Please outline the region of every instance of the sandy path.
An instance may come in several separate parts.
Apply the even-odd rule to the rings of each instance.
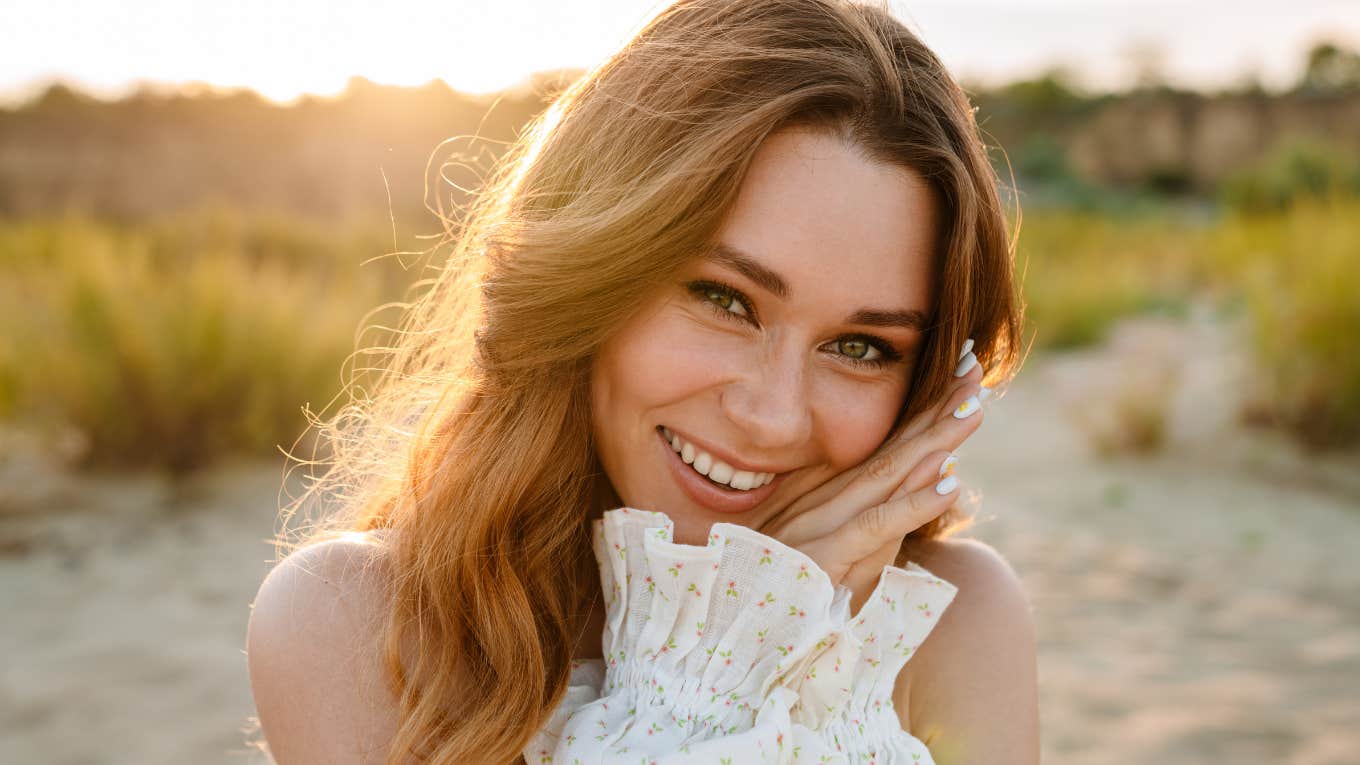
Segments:
[[[970,534],[994,544],[1012,561],[1032,598],[1038,622],[1045,763],[1217,763],[1354,764],[1360,744],[1360,555],[1360,463],[1355,456],[1309,460],[1275,439],[1237,430],[1230,418],[1242,368],[1212,328],[1173,328],[1133,325],[1102,351],[1031,361],[1019,380],[991,409],[982,430],[961,450],[960,477],[982,496],[982,519]],[[252,712],[242,647],[249,602],[266,570],[281,468],[257,463],[226,467],[176,491],[145,477],[63,481],[12,458],[2,467],[0,503],[0,651],[0,762],[57,764],[261,762],[244,747],[242,729]],[[1167,449],[1154,458],[1095,459],[1069,414],[1078,406],[1099,409],[1138,371],[1170,359],[1179,376]]]

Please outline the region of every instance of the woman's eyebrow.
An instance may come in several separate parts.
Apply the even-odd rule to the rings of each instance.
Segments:
[[[780,275],[741,250],[720,242],[710,245],[703,256],[712,262],[732,268],[782,300],[788,298],[791,292],[788,282]],[[921,310],[889,310],[861,308],[846,318],[846,323],[879,327],[902,327],[924,332],[928,325],[928,319]]]
[[[902,327],[922,332],[926,330],[928,322],[924,313],[918,310],[892,311],[869,309],[859,309],[847,319],[846,323],[880,327]]]
[[[781,299],[787,299],[791,292],[787,282],[776,272],[763,265],[746,253],[722,243],[713,243],[703,256],[715,262],[732,268]]]

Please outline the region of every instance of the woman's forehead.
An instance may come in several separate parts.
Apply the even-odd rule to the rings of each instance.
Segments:
[[[861,301],[874,296],[874,303],[914,309],[927,309],[937,223],[933,192],[922,178],[907,168],[869,159],[839,138],[801,130],[776,132],[759,148],[736,201],[717,234],[715,254],[738,253],[779,277],[788,299],[797,302],[813,293],[822,299],[829,293],[846,292]],[[905,299],[913,305],[898,305]]]

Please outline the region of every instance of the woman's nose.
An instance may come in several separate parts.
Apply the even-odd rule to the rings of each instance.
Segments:
[[[766,449],[780,449],[800,444],[810,437],[812,429],[812,412],[807,390],[805,370],[798,363],[777,363],[767,358],[761,365],[726,387],[721,396],[722,409],[726,417],[739,428],[751,446]]]

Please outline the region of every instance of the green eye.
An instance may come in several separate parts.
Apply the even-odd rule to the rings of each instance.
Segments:
[[[724,317],[744,319],[749,318],[751,313],[748,309],[747,305],[735,291],[721,285],[702,282],[696,282],[690,286],[695,295],[711,305]]]
[[[727,310],[730,310],[735,298],[730,293],[715,289],[708,289],[705,294],[710,301]]]
[[[870,354],[877,351],[872,344],[863,339],[841,339],[837,343],[843,355],[856,360],[870,360]]]

